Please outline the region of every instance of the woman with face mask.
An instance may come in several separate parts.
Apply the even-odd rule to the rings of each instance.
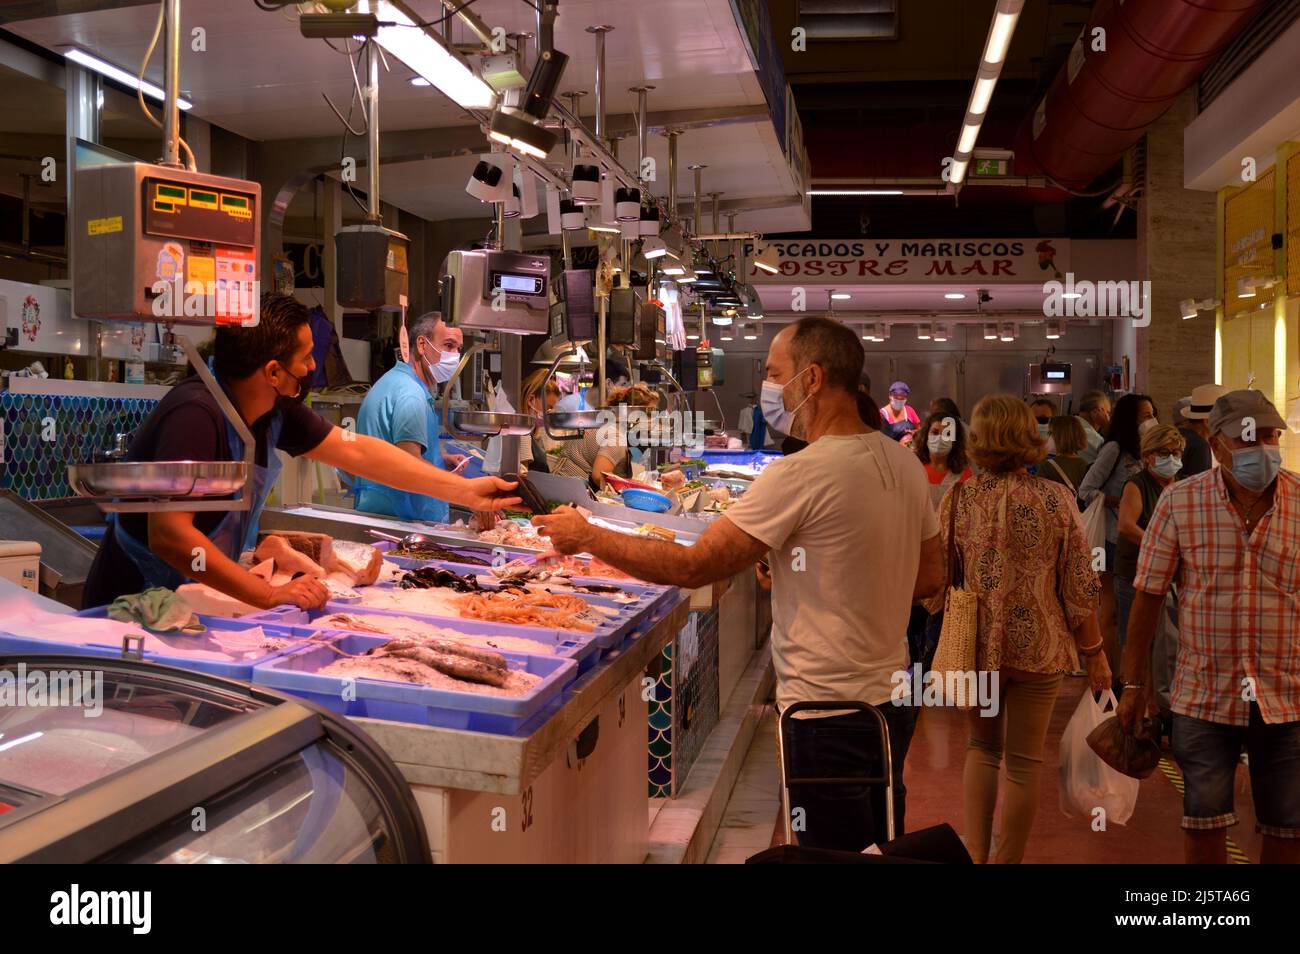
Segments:
[[[1157,423],[1157,410],[1151,398],[1143,394],[1130,393],[1123,396],[1115,403],[1105,440],[1078,490],[1079,501],[1085,508],[1097,495],[1104,495],[1106,511],[1105,565],[1100,575],[1102,587],[1099,609],[1101,631],[1105,640],[1112,671],[1119,672],[1113,577],[1118,535],[1118,511],[1121,495],[1128,479],[1141,471],[1141,440],[1143,431]]]
[[[929,414],[918,433],[926,435],[924,440],[918,438],[915,442],[917,455],[924,466],[929,482],[932,501],[937,509],[944,495],[953,484],[969,480],[973,473],[967,462],[965,446],[965,429],[960,420],[950,414],[941,412]]]
[[[1182,456],[1186,443],[1176,426],[1156,424],[1144,432],[1141,441],[1142,470],[1128,479],[1122,492],[1118,521],[1118,537],[1114,570],[1117,635],[1121,653],[1126,643],[1126,633],[1129,614],[1135,595],[1134,587],[1138,558],[1146,526],[1163,491],[1173,483],[1182,466]]]
[[[884,433],[894,439],[908,445],[920,427],[920,419],[916,411],[909,405],[910,387],[906,382],[899,380],[890,385],[890,402],[880,408]]]
[[[438,312],[430,312],[417,319],[411,329],[409,363],[400,360],[373,385],[363,401],[357,416],[356,432],[384,440],[429,463],[455,472],[465,461],[464,455],[442,453],[440,446],[441,420],[435,402],[438,387],[450,381],[459,363],[463,337],[461,329],[448,326]],[[402,519],[446,522],[449,517],[448,503],[427,496],[402,493],[368,480],[359,478],[352,481],[356,491],[356,510],[392,516]]]

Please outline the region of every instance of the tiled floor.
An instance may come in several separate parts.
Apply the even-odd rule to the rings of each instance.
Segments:
[[[1107,831],[1093,832],[1088,818],[1064,816],[1059,807],[1058,755],[1060,738],[1085,686],[1081,679],[1067,678],[1063,683],[1049,731],[1042,780],[1041,800],[1024,861],[1028,863],[1183,863],[1182,835],[1179,826],[1182,810],[1181,796],[1160,769],[1141,782],[1135,812],[1124,827],[1112,824]],[[906,765],[908,831],[946,822],[962,833],[962,777],[967,736],[966,715],[954,710],[931,708],[922,712]],[[738,863],[771,844],[780,813],[774,715],[769,714],[760,725],[709,857],[709,863]],[[1258,862],[1260,844],[1255,825],[1248,778],[1244,765],[1239,772],[1235,805],[1240,821],[1228,834],[1252,862]]]
[[[769,710],[760,722],[706,862],[712,864],[744,863],[745,859],[769,847],[773,836],[774,820],[780,816],[779,773],[776,749],[776,715]]]

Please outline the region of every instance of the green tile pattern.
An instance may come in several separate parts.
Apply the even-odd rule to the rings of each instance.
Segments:
[[[92,460],[93,452],[112,448],[116,433],[129,433],[141,424],[157,402],[151,399],[137,399],[16,394],[0,392],[0,419],[3,423],[4,457],[0,485],[29,501],[72,496],[73,492],[67,480],[67,464]]]

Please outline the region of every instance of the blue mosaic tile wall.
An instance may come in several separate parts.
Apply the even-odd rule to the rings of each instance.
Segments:
[[[95,451],[112,448],[116,432],[129,433],[139,426],[157,402],[151,399],[110,398],[14,394],[4,391],[0,396],[0,419],[3,423],[3,472],[0,476],[0,485],[29,501],[72,496],[73,492],[67,481],[67,464],[91,460]],[[53,419],[53,441],[46,440],[46,418]]]
[[[652,663],[647,673],[656,682],[649,704],[649,725],[648,760],[650,797],[672,797],[678,794],[706,739],[719,720],[718,610],[690,612],[686,625]]]

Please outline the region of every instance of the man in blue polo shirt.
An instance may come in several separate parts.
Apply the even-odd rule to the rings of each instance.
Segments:
[[[454,374],[460,359],[463,337],[461,329],[447,326],[438,312],[428,312],[415,321],[410,333],[410,363],[399,361],[374,384],[363,401],[358,415],[357,432],[384,440],[432,464],[454,470],[464,459],[463,455],[441,455],[439,438],[441,423],[434,400],[436,385],[448,382]],[[450,512],[446,502],[427,496],[404,493],[359,477],[355,481],[357,493],[356,510],[393,516],[407,520],[446,522]]]

